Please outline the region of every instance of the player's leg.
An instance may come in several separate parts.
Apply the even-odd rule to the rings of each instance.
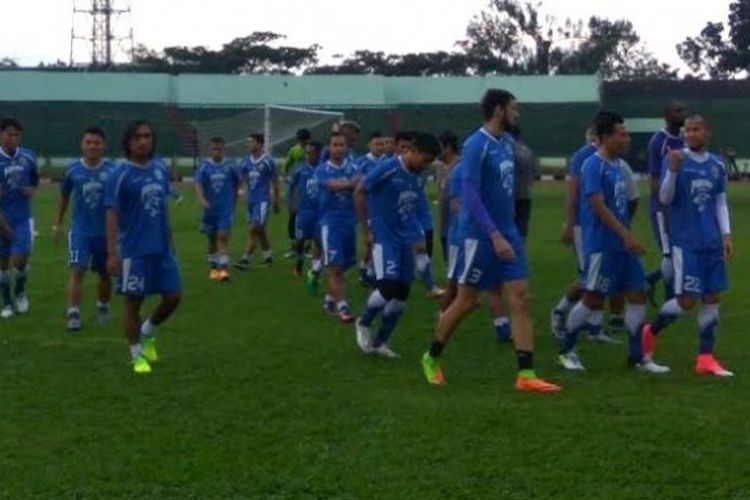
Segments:
[[[89,239],[89,248],[91,255],[91,269],[98,275],[97,290],[97,297],[96,306],[98,319],[100,323],[107,323],[110,319],[110,304],[113,291],[112,283],[112,279],[107,270],[106,262],[107,260],[106,237]]]
[[[79,331],[82,327],[80,307],[82,300],[82,291],[85,272],[83,268],[74,267],[70,270],[67,293],[67,310],[66,314],[67,324],[67,329],[72,332]]]
[[[622,294],[614,297],[609,300],[609,313],[608,326],[609,334],[612,335],[624,332],[625,329],[624,320],[625,298]]]
[[[28,276],[28,261],[31,251],[33,236],[33,219],[22,223],[14,229],[14,239],[11,248],[11,263],[14,269],[15,280],[14,293],[16,310],[21,314],[26,314],[29,310],[29,300],[26,292],[26,288]]]
[[[296,235],[297,219],[298,212],[295,210],[289,210],[287,224],[287,233],[290,245],[289,250],[284,256],[286,258],[295,258],[297,255],[297,239]]]
[[[425,239],[425,250],[419,250],[414,253],[414,258],[417,272],[425,288],[428,297],[438,299],[443,295],[444,290],[438,287],[435,282],[432,270],[432,265],[430,257],[426,249],[427,244]]]
[[[5,253],[0,256],[0,295],[2,298],[2,309],[0,312],[0,316],[4,319],[10,318],[14,314],[11,296],[10,281],[10,260],[8,255]],[[0,243],[0,249],[4,252],[8,252],[8,246],[3,243]]]
[[[400,356],[389,347],[389,341],[405,309],[411,286],[410,282],[404,281],[396,282],[396,295],[388,301],[383,310],[379,329],[372,343],[372,349],[374,353],[380,356],[388,358],[396,358]],[[407,253],[408,257],[411,257],[410,252]]]
[[[511,341],[511,324],[503,300],[502,289],[489,291],[488,298],[488,305],[493,324],[496,340],[501,343],[505,343]]]
[[[650,360],[653,355],[657,341],[657,337],[662,331],[695,306],[700,290],[696,287],[700,286],[700,264],[695,253],[675,246],[673,250],[674,284],[675,297],[667,300],[662,305],[656,318],[651,322],[645,324],[642,333],[644,355]]]
[[[156,335],[159,326],[172,316],[182,299],[182,289],[179,271],[175,257],[169,252],[165,252],[161,255],[148,257],[147,291],[151,293],[158,293],[162,298],[152,314],[140,326],[140,339],[143,346],[144,356],[151,362],[159,361],[156,349]]]
[[[217,232],[214,225],[207,233],[207,245],[209,266],[210,270],[209,275],[209,279],[216,282],[219,278],[219,260],[218,251]]]
[[[625,324],[628,334],[628,363],[645,372],[655,374],[661,374],[671,371],[668,367],[655,363],[651,357],[644,355],[642,334],[646,321],[646,309],[647,297],[645,277],[639,257],[626,252],[620,252],[622,262],[620,266],[621,273],[618,280],[620,286],[616,291],[625,293],[627,304],[625,308]]]
[[[248,205],[246,224],[247,222],[247,237],[244,252],[240,259],[235,262],[234,267],[240,270],[247,270],[250,262],[250,258],[255,247],[254,238],[254,217],[255,205]]]
[[[271,244],[266,229],[267,221],[269,213],[269,202],[262,202],[260,205],[260,216],[257,225],[257,233],[258,241],[262,251],[263,265],[270,265],[272,262],[272,253]]]
[[[230,280],[229,268],[230,264],[229,249],[229,243],[231,234],[229,228],[223,227],[215,234],[216,262],[218,272],[217,276],[219,281],[223,281],[225,282]]]
[[[554,337],[559,340],[563,337],[565,329],[565,323],[569,313],[575,305],[582,299],[585,289],[584,285],[585,281],[585,256],[583,250],[583,243],[582,230],[580,226],[575,226],[574,231],[573,243],[572,247],[577,269],[577,279],[567,290],[550,313],[550,329]]]
[[[512,332],[512,337],[515,347],[519,372],[516,381],[516,389],[537,392],[558,392],[561,388],[538,378],[535,372],[533,363],[534,341],[531,303],[528,282],[525,278],[520,280],[509,281],[501,288],[494,290],[492,294],[501,297],[503,289],[507,297],[511,316]]]
[[[714,355],[714,347],[719,321],[719,311],[720,295],[728,286],[726,266],[721,250],[700,251],[700,259],[702,263],[703,277],[702,281],[704,292],[701,307],[698,312],[697,318],[699,333],[699,350],[695,368],[698,374],[709,374],[722,377],[730,377],[735,374],[724,368]]]

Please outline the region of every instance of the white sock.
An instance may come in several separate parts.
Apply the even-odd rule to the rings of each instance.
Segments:
[[[554,309],[555,311],[560,312],[566,315],[574,305],[568,300],[567,296],[564,295],[557,304]]]
[[[700,308],[697,315],[697,321],[700,331],[704,329],[713,322],[718,322],[719,316],[719,304],[703,304]]]
[[[335,301],[334,297],[332,295],[328,294],[326,294],[325,299],[324,299],[326,303],[334,303]]]
[[[341,312],[346,309],[348,309],[348,304],[346,300],[341,300],[336,304],[337,308],[338,311]]]
[[[662,305],[660,310],[660,314],[672,316],[680,316],[686,312],[686,311],[682,309],[677,298],[673,298]]]
[[[593,310],[588,308],[583,301],[579,301],[571,310],[568,316],[566,324],[566,331],[570,333],[578,331],[586,325],[591,317],[596,312]]]
[[[603,322],[604,313],[600,310],[594,312],[589,316],[588,323],[589,325],[595,328],[598,328],[602,326]]]
[[[218,257],[218,262],[219,266],[228,266],[230,261],[229,256],[225,254],[223,254]]]
[[[318,273],[320,273],[322,269],[322,260],[320,259],[316,259],[313,261],[312,268],[313,272]]]
[[[427,268],[430,264],[430,257],[426,254],[420,253],[415,255],[415,261],[416,267],[419,273],[423,273]]]
[[[150,319],[146,319],[142,324],[140,329],[141,335],[146,336],[154,335],[156,331],[157,326],[153,324]]]
[[[645,320],[646,314],[646,304],[627,304],[625,310],[625,324],[629,334],[632,336],[637,335]]]
[[[368,309],[378,309],[382,308],[386,305],[388,301],[383,297],[379,290],[376,290],[371,293],[368,299],[367,304]]]
[[[76,306],[73,306],[68,308],[67,315],[69,316],[73,314],[80,314],[80,308]]]
[[[137,344],[132,344],[128,347],[130,347],[131,357],[135,358],[143,354],[143,350],[141,344],[139,343],[135,343]]]
[[[270,249],[268,250],[264,250],[262,254],[264,260],[268,260],[268,259],[272,258],[272,250]]]
[[[110,303],[106,302],[97,301],[96,306],[97,304],[97,308],[104,309],[109,309],[109,304]]]
[[[500,327],[505,326],[505,325],[510,323],[510,319],[506,316],[502,316],[504,317],[498,317],[493,319],[493,325],[496,327]]]

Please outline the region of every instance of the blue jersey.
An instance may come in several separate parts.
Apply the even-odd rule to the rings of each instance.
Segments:
[[[726,170],[724,164],[715,154],[695,154],[685,148],[684,153],[685,157],[677,175],[675,195],[669,207],[669,234],[671,243],[681,248],[693,250],[720,249],[722,245],[722,237],[717,218],[717,196],[726,192]],[[666,172],[668,159],[664,160],[664,171]]]
[[[125,161],[118,165],[108,179],[105,188],[105,207],[116,212],[118,219],[119,249],[121,258],[131,258],[164,253],[170,243],[170,231],[167,213],[167,199],[170,187],[168,173],[157,160],[151,160],[145,165],[138,165]]]
[[[289,197],[290,201],[296,194],[298,197],[298,211],[313,212],[317,212],[318,208],[319,194],[318,179],[315,173],[316,168],[306,162],[301,162],[292,175],[289,185]]]
[[[356,167],[346,159],[343,164],[338,166],[330,162],[319,166],[316,171],[320,191],[319,198],[319,213],[321,225],[328,224],[334,225],[338,223],[345,224],[356,224],[356,216],[353,198],[353,189],[333,191],[326,184],[331,180],[350,180],[357,176]]]
[[[271,184],[277,180],[277,174],[275,162],[267,155],[263,154],[258,158],[248,157],[244,159],[240,165],[240,170],[247,185],[247,189],[248,203],[257,203],[269,201]]]
[[[384,157],[376,157],[370,153],[369,153],[359,158],[356,163],[359,175],[366,176],[372,168],[373,169]]]
[[[239,176],[233,162],[225,159],[223,162],[217,164],[210,160],[203,161],[199,167],[196,176],[196,181],[201,185],[204,195],[210,206],[206,213],[219,216],[231,215],[234,211],[237,190],[239,185]]]
[[[662,161],[666,156],[670,149],[683,149],[685,146],[684,139],[680,136],[676,136],[672,135],[664,129],[662,129],[654,134],[650,140],[648,146],[648,166],[650,175],[654,179],[660,179],[661,173]]]
[[[605,159],[597,152],[584,162],[582,170],[582,192],[585,199],[581,216],[581,225],[583,229],[583,241],[585,253],[621,251],[626,250],[622,239],[613,231],[607,227],[592,210],[590,201],[591,195],[602,194],[606,206],[625,227],[630,227],[630,217],[628,209],[628,188],[624,171],[619,159],[611,162]]]
[[[575,219],[574,223],[576,226],[580,225],[581,212],[586,201],[582,195],[581,184],[582,186],[582,167],[584,162],[591,156],[597,152],[597,147],[590,143],[583,146],[575,153],[571,159],[568,170],[568,177],[578,180],[577,197],[577,201],[575,211]]]
[[[514,218],[515,205],[514,196],[514,157],[515,146],[512,137],[508,133],[496,138],[484,128],[480,128],[465,141],[460,162],[461,181],[470,181],[478,186],[480,199],[486,210],[491,221],[506,238],[519,237]],[[465,203],[462,203],[458,228],[460,239],[487,237],[479,222],[475,220]]]
[[[381,162],[371,170],[364,179],[363,186],[367,193],[368,203],[371,208],[369,215],[371,227],[375,241],[383,243],[411,244],[424,239],[424,234],[418,215],[420,193],[421,189],[418,182],[418,176],[413,174],[405,166],[401,157],[397,157]]]
[[[82,159],[74,162],[68,166],[61,184],[61,191],[67,197],[73,197],[73,204],[71,232],[78,235],[94,238],[106,237],[104,199],[106,182],[116,167],[110,160],[102,160],[96,167],[86,167]]]
[[[418,217],[421,225],[424,231],[430,231],[433,229],[432,216],[426,192],[426,185],[429,174],[427,170],[423,170],[421,173],[414,174],[420,189],[420,197],[418,209]]]
[[[39,182],[36,158],[32,152],[23,148],[17,148],[12,157],[0,147],[0,209],[8,222],[12,224],[26,220],[31,219],[31,201],[26,192],[27,188],[36,188]]]

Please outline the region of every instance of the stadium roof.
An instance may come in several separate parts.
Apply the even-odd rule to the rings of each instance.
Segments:
[[[368,75],[313,75],[309,76],[184,74],[178,75],[147,73],[87,72],[61,72],[22,70],[0,71],[0,102],[91,102],[158,103],[183,107],[251,107],[266,104],[324,107],[352,106],[381,107],[414,104],[458,104],[475,103],[486,88],[505,88],[513,92],[522,103],[574,103],[599,102],[600,82],[596,76],[499,76],[477,77],[388,77]]]

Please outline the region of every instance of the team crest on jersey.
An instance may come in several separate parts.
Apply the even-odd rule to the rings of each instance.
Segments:
[[[514,194],[513,193],[514,183],[513,173],[514,167],[514,163],[509,160],[505,160],[500,163],[499,168],[502,180],[502,184],[504,191],[510,195]]]
[[[691,194],[692,200],[698,212],[704,212],[712,196],[713,186],[714,186],[712,181],[707,179],[694,179],[691,183]]]
[[[720,175],[720,170],[718,166],[717,165],[713,165],[711,168],[711,177],[715,179],[719,179]]]
[[[103,191],[103,187],[102,183],[95,181],[90,181],[83,184],[81,190],[82,195],[85,205],[90,209],[96,209],[101,203]]]
[[[108,173],[105,171],[101,172],[100,172],[98,177],[100,182],[105,183],[108,177]]]
[[[160,169],[156,169],[154,173],[155,178],[159,181],[161,181],[164,179],[164,175]]]
[[[226,174],[222,173],[215,173],[210,176],[210,181],[212,190],[216,193],[219,193],[222,189],[224,185],[226,178]]]
[[[312,177],[306,181],[305,187],[307,194],[310,198],[316,197],[318,193],[318,180],[314,177]]]
[[[163,195],[162,192],[162,188],[161,184],[151,183],[142,187],[141,192],[141,201],[145,212],[152,217],[156,217],[161,212]]]

